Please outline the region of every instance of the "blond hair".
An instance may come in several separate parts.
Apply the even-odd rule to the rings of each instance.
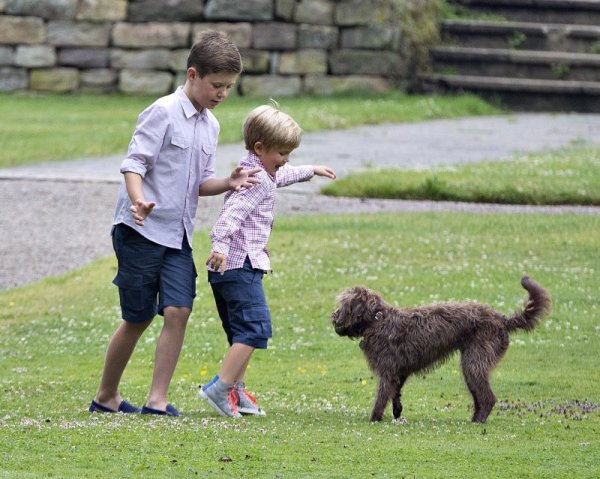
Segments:
[[[261,142],[267,150],[275,147],[284,148],[292,150],[297,148],[300,143],[300,139],[302,130],[295,120],[285,113],[279,110],[276,106],[268,105],[262,105],[253,109],[247,116],[243,126],[243,134],[246,150],[253,151],[256,142]]]

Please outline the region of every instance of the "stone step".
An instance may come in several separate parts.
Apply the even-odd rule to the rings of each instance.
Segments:
[[[484,48],[448,47],[436,47],[431,50],[437,72],[449,72],[475,76],[494,77],[508,77],[553,80],[564,80],[587,81],[593,82],[600,81],[600,54],[589,54],[565,52],[498,49]]]
[[[441,33],[446,44],[468,47],[491,48],[501,48],[517,50],[550,50],[567,52],[590,53],[600,53],[600,26],[592,25],[577,25],[528,22],[495,21],[460,19],[462,20],[446,20],[441,23]]]
[[[471,92],[478,94],[491,101],[498,102],[508,108],[518,111],[560,111],[600,113],[600,82],[564,80],[551,80],[505,77],[488,77],[482,76],[433,74],[421,77],[423,90],[430,93]]]
[[[453,0],[449,3],[464,6],[475,13],[491,15],[513,21],[536,22],[584,25],[600,25],[600,1],[596,0]]]

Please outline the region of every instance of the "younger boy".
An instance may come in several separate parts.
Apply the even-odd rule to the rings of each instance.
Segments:
[[[214,174],[215,153],[219,131],[219,123],[210,111],[226,99],[243,68],[238,48],[222,33],[207,30],[201,34],[189,52],[185,85],[171,94],[159,99],[140,114],[126,157],[120,167],[125,179],[119,191],[112,232],[113,244],[118,261],[118,270],[114,283],[118,285],[123,319],[109,343],[99,389],[89,408],[89,412],[118,412],[179,416],[180,412],[167,401],[167,393],[178,359],[196,291],[196,271],[192,257],[191,244],[199,195],[214,195],[252,185],[256,180],[249,178],[254,172],[236,168],[229,178],[217,179]],[[119,388],[121,377],[139,339],[157,313],[164,316],[164,324],[156,347],[154,371],[150,391],[145,404],[141,410],[122,399]]]
[[[200,394],[220,415],[238,418],[243,414],[265,415],[264,411],[257,406],[256,401],[245,389],[244,376],[254,349],[265,349],[271,334],[271,320],[262,285],[263,275],[272,269],[266,247],[272,229],[275,194],[276,188],[311,179],[315,175],[335,179],[335,173],[327,166],[288,166],[289,155],[300,143],[301,130],[297,123],[288,115],[271,106],[259,106],[249,113],[243,127],[245,145],[248,152],[247,157],[240,165],[245,168],[261,168],[255,176],[262,181],[250,189],[226,193],[224,205],[211,233],[212,251],[207,261],[209,279],[218,310],[230,347],[223,361],[219,374],[201,388]]]

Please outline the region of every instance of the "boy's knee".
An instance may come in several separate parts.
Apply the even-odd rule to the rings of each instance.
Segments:
[[[174,321],[187,323],[187,319],[188,320],[191,313],[191,309],[186,307],[180,307],[170,306],[164,308],[164,317],[165,321]]]
[[[134,322],[123,320],[120,326],[121,330],[128,334],[136,334],[141,335],[148,327],[153,321],[153,318],[145,321]]]

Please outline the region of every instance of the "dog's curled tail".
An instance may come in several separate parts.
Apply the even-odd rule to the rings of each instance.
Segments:
[[[524,275],[521,280],[521,285],[528,291],[529,296],[524,305],[524,309],[515,313],[511,316],[507,318],[507,327],[508,331],[513,331],[517,329],[522,329],[526,331],[531,331],[537,326],[540,320],[550,312],[552,302],[547,290],[535,281]]]

